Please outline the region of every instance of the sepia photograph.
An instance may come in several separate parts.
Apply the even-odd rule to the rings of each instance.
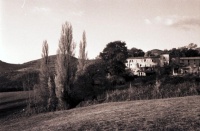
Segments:
[[[0,131],[200,131],[200,0],[0,0]]]

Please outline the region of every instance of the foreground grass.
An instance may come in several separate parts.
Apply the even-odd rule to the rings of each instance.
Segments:
[[[7,121],[0,121],[0,130],[177,130],[200,130],[200,108],[199,104],[200,100],[200,96],[189,96],[187,97],[183,97],[163,99],[147,100],[132,101],[124,102],[113,102],[109,103],[90,106],[88,107],[78,108],[66,111],[60,111],[36,115],[28,118],[24,117],[19,120],[15,119]]]

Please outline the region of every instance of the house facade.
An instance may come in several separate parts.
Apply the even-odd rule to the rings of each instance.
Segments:
[[[200,57],[175,57],[170,58],[169,55],[170,54],[163,54],[158,57],[132,57],[128,58],[126,63],[125,64],[128,69],[132,69],[131,70],[134,75],[141,76],[145,76],[149,73],[150,74],[154,72],[156,67],[164,67],[165,65],[169,65],[171,61],[172,62],[175,63],[176,67],[173,67],[172,71],[172,75],[181,75],[192,74],[196,74],[200,75]]]
[[[173,75],[177,75],[192,74],[200,74],[200,57],[182,57],[178,58],[177,64],[180,66],[176,69],[173,69]]]
[[[156,66],[164,67],[162,66],[170,64],[169,63],[169,54],[164,54],[157,57],[132,57],[128,58],[126,63],[125,64],[127,68],[131,69],[131,70],[134,75],[141,76],[146,76],[148,72],[149,73],[153,73]]]

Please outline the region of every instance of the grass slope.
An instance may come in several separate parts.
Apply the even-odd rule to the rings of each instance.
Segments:
[[[200,100],[200,96],[191,96],[187,97],[182,97],[165,99],[147,100],[134,101],[122,102],[116,102],[96,105],[88,107],[80,108],[75,109],[66,111],[60,111],[42,114],[30,117],[31,118],[21,118],[20,120],[0,121],[0,130],[63,130],[124,130],[177,130],[175,131],[184,130],[200,130],[200,108],[199,104]]]

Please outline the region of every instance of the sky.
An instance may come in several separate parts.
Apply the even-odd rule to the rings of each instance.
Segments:
[[[44,40],[47,40],[49,47],[49,54],[52,55],[56,54],[58,46],[61,30],[61,26],[67,21],[71,23],[73,27],[73,34],[74,40],[77,44],[76,52],[76,56],[78,56],[78,45],[80,42],[84,29],[86,33],[88,57],[91,59],[95,58],[106,46],[110,42],[118,40],[126,42],[127,48],[130,49],[133,47],[147,51],[153,49],[168,49],[181,47],[189,44],[194,43],[200,46],[200,0],[0,0],[0,60],[10,63],[22,63],[41,58],[42,46]]]

